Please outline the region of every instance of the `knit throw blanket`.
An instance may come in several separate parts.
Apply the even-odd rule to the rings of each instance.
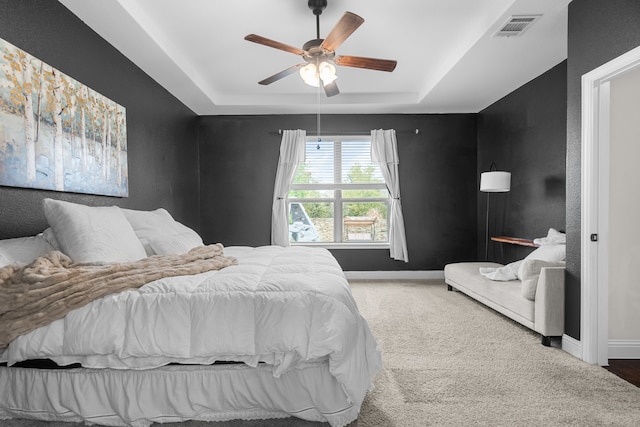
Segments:
[[[55,251],[37,259],[25,266],[10,265],[0,268],[0,350],[4,348],[15,338],[61,318],[71,311],[81,307],[92,301],[110,294],[138,288],[149,282],[167,277],[190,275],[223,268],[238,263],[234,257],[223,256],[223,245],[219,244],[193,248],[189,253],[180,255],[152,256],[135,262],[98,265],[92,264],[74,264],[70,258],[59,251]]]

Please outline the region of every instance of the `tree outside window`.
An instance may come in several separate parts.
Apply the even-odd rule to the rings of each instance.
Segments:
[[[309,138],[306,149],[306,161],[299,165],[288,197],[290,241],[294,243],[388,243],[388,192],[378,166],[370,161],[370,137],[362,137],[346,137],[324,138],[320,144],[316,141]]]

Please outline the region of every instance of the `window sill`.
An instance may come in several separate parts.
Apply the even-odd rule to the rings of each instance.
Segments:
[[[305,246],[322,247],[328,249],[384,249],[388,250],[390,247],[389,243],[374,243],[360,242],[358,243],[291,243],[291,246]]]

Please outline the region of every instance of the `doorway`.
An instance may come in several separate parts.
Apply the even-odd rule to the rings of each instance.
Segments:
[[[610,313],[609,306],[611,271],[610,260],[611,252],[610,213],[611,155],[611,85],[614,80],[635,70],[640,70],[640,46],[584,75],[582,79],[582,181],[581,256],[582,285],[581,318],[581,347],[582,359],[589,363],[604,366],[608,364],[610,349],[609,329]],[[640,346],[635,349],[631,347],[631,352],[639,350]]]

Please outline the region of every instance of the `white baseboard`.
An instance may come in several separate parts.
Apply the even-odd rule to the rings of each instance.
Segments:
[[[640,359],[640,340],[608,340],[608,359]]]
[[[436,271],[404,271],[401,270],[397,271],[345,271],[345,275],[348,280],[444,280],[444,273],[442,270]]]
[[[562,337],[562,350],[563,350],[575,357],[582,360],[583,357],[582,352],[582,348],[581,341],[575,339],[565,334]]]
[[[640,359],[640,340],[609,340],[608,345],[608,359]],[[562,338],[562,349],[568,353],[582,360],[583,359],[581,342],[565,334]]]

